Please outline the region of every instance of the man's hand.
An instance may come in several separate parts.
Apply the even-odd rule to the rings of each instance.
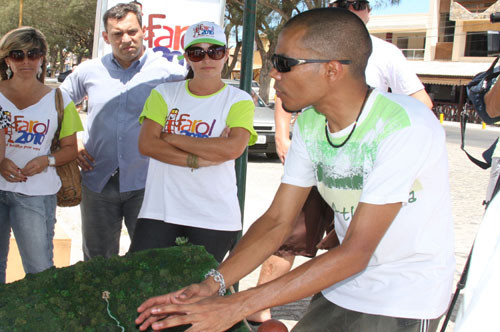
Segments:
[[[4,158],[0,163],[0,173],[4,179],[8,182],[23,182],[27,180],[27,177],[23,174],[21,172],[20,168],[13,162],[8,158]]]
[[[213,295],[214,293],[213,280],[212,283],[208,280],[198,284],[193,284],[178,291],[155,297],[149,299],[140,305],[137,310],[140,314],[135,321],[138,326],[140,323],[140,330],[143,331],[147,329],[152,324],[158,320],[166,318],[168,315],[160,312],[156,312],[157,308],[158,308],[173,304],[187,304],[196,302],[202,299]]]
[[[234,295],[226,297],[214,296],[203,299],[195,303],[189,304],[174,304],[160,305],[152,308],[152,319],[140,326],[140,330],[144,331],[150,326],[155,331],[177,326],[186,325],[191,324],[190,328],[185,331],[190,332],[219,332],[227,330],[243,319],[242,312],[242,301],[233,301]]]
[[[78,155],[76,161],[77,159],[78,164],[83,171],[88,171],[93,169],[92,163],[96,162],[95,161],[93,157],[88,153],[80,139],[79,141],[78,139]]]

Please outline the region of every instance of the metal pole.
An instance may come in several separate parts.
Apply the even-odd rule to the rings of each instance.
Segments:
[[[242,52],[241,65],[240,88],[250,93],[251,91],[251,84],[253,77],[253,49],[255,33],[256,19],[256,0],[245,0],[243,27]],[[246,189],[247,162],[248,156],[248,148],[246,148],[243,154],[236,160],[235,165],[237,182],[239,205],[240,203],[241,218],[242,226],[244,219],[245,193]],[[235,284],[234,287],[238,292],[239,284]],[[241,236],[241,231],[238,238],[238,240]]]
[[[241,67],[240,88],[250,93],[251,91],[251,84],[253,77],[253,59],[256,18],[256,0],[245,0],[243,27],[242,52]],[[238,190],[238,196],[242,218],[242,225],[244,218],[244,213],[246,182],[247,165],[248,149],[245,149],[245,152],[237,159],[235,164]]]
[[[22,25],[23,19],[23,0],[20,0],[19,15],[19,27],[23,26]]]

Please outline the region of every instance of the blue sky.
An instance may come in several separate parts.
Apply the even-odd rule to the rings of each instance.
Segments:
[[[430,4],[429,0],[400,0],[400,5],[389,6],[382,8],[374,8],[371,13],[371,16],[384,15],[408,14],[423,13],[428,13]],[[373,5],[376,1],[370,1]]]

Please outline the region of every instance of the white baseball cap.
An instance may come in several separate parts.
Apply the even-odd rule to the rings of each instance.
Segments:
[[[218,25],[212,22],[204,21],[192,25],[187,29],[184,38],[184,50],[195,44],[202,43],[208,43],[222,46],[226,46],[226,36],[223,29]]]

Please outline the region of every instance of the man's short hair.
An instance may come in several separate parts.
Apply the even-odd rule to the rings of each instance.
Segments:
[[[283,30],[299,27],[305,31],[300,42],[307,48],[316,53],[318,58],[323,59],[345,59],[353,61],[348,67],[353,76],[359,78],[364,78],[367,63],[372,51],[372,45],[370,36],[363,21],[358,16],[346,9],[334,8],[317,8],[299,14],[295,16],[286,23]]]
[[[110,18],[120,20],[127,16],[129,12],[130,13],[134,13],[136,17],[141,28],[142,28],[142,17],[140,9],[136,4],[130,3],[119,3],[106,11],[103,17],[103,20],[105,31],[107,31],[107,23]]]

